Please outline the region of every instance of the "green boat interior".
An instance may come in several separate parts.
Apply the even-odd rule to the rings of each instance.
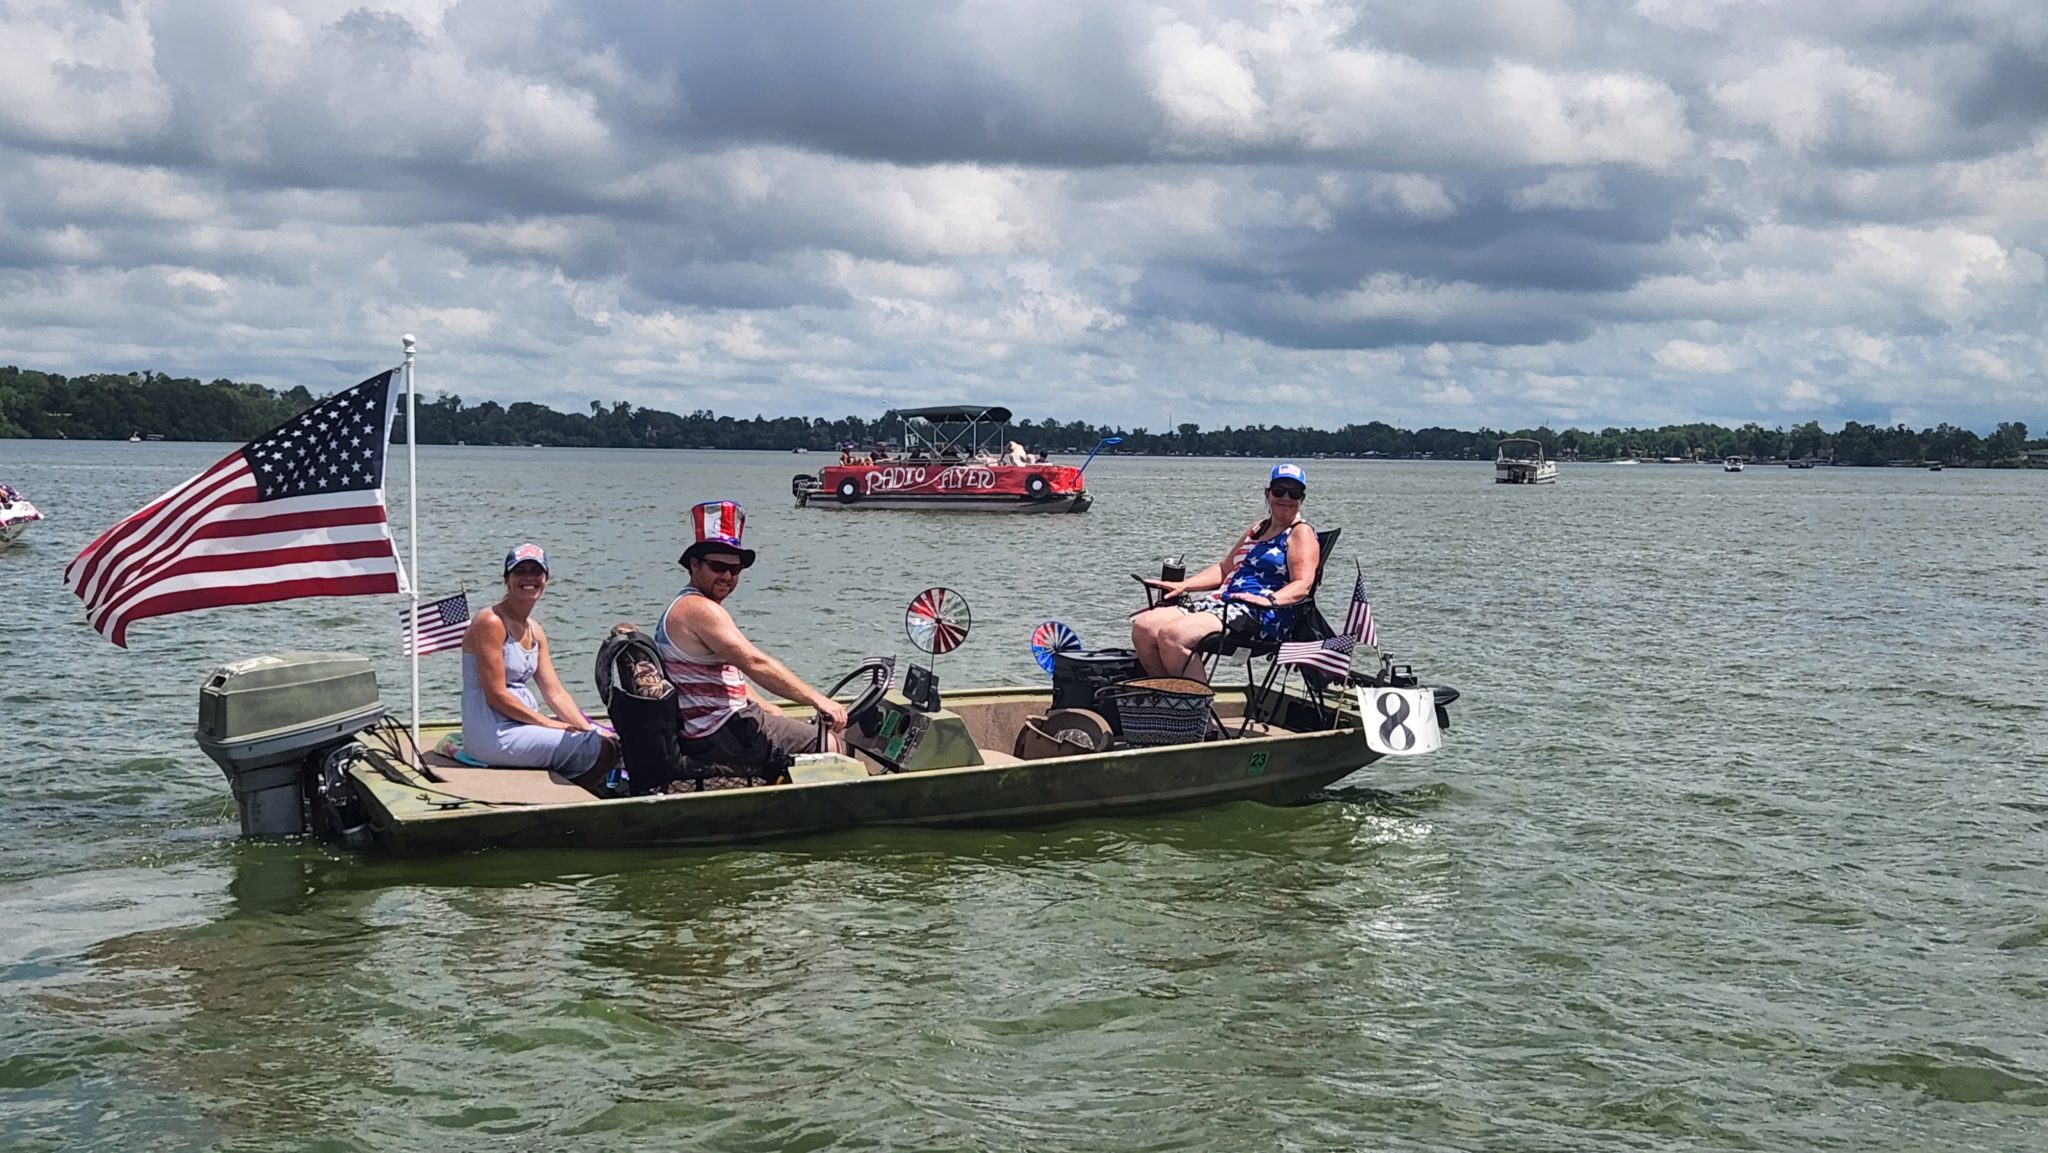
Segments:
[[[804,784],[888,773],[988,767],[1066,757],[1085,758],[1133,746],[1113,734],[1110,722],[1094,710],[1053,708],[1050,695],[1039,689],[999,689],[956,692],[936,711],[921,711],[898,693],[885,696],[866,724],[849,727],[851,756],[808,756],[790,770],[790,782]],[[440,792],[467,800],[528,805],[590,803],[600,798],[547,770],[477,766],[431,750],[459,725],[423,725],[419,738],[428,751],[419,761],[424,778]],[[1273,691],[1245,720],[1247,697],[1214,697],[1197,741],[1287,736],[1331,727],[1332,717],[1309,701]],[[410,733],[387,724],[363,735],[364,742],[383,754],[384,771],[409,771]],[[786,706],[787,715],[804,719],[814,716],[810,709]]]

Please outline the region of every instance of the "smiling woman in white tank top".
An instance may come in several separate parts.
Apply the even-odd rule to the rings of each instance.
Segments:
[[[554,672],[547,635],[532,613],[550,578],[545,551],[524,543],[509,552],[505,560],[506,598],[477,615],[466,630],[463,648],[463,753],[492,767],[547,768],[595,788],[616,758],[616,745],[586,718]],[[552,717],[542,711],[543,703],[555,713]]]

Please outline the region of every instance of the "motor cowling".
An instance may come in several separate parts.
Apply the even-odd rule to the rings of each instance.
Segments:
[[[252,658],[218,667],[202,687],[195,739],[202,749],[222,769],[236,796],[244,836],[289,836],[306,832],[306,785],[310,762],[351,741],[386,715],[369,659],[350,653],[293,652]]]

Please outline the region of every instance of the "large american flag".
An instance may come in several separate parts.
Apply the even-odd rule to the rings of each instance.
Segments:
[[[1280,664],[1310,666],[1338,679],[1348,676],[1351,670],[1351,655],[1358,643],[1354,637],[1343,633],[1318,641],[1283,642],[1279,647],[1276,659]]]
[[[400,571],[387,523],[382,488],[395,368],[332,396],[163,495],[99,535],[66,567],[66,586],[83,601],[92,627],[124,648],[128,626],[137,620],[190,610],[309,597],[394,593],[400,589]]]
[[[1362,575],[1362,566],[1355,563],[1357,574],[1351,600],[1342,632],[1354,638],[1363,646],[1378,649],[1376,630]]]
[[[400,615],[405,634],[402,645],[403,655],[412,656],[414,628],[416,623],[420,655],[460,648],[470,619],[470,610],[465,591],[421,606],[415,614],[409,611]]]

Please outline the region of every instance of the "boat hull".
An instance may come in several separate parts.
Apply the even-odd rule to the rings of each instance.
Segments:
[[[798,507],[832,508],[851,511],[883,509],[904,510],[1027,513],[1075,513],[1087,511],[1093,499],[1084,491],[1041,498],[1017,495],[877,494],[865,496],[855,501],[842,501],[829,491],[799,494]]]
[[[953,511],[1034,512],[1084,512],[1091,503],[1078,468],[1046,464],[1018,465],[992,464],[977,460],[955,461],[907,460],[899,462],[829,465],[814,475],[800,474],[792,478],[792,490],[799,507],[854,509],[931,509]]]
[[[0,509],[0,547],[6,547],[21,537],[31,525],[42,519],[40,512],[28,501],[12,501],[4,509]]]
[[[1496,465],[1495,483],[1504,484],[1548,484],[1557,482],[1558,470],[1555,462],[1544,462],[1540,464],[1526,464],[1511,462],[1501,462]]]
[[[434,855],[497,847],[723,846],[865,827],[1014,826],[1078,818],[1156,813],[1242,800],[1281,804],[1297,801],[1377,760],[1352,717],[1352,727],[1072,756],[885,774],[863,778],[621,799],[575,799],[557,803],[509,804],[467,800],[426,779],[390,751],[375,748],[349,771],[376,843],[398,856]],[[984,693],[981,698],[1001,705],[1005,699]]]

